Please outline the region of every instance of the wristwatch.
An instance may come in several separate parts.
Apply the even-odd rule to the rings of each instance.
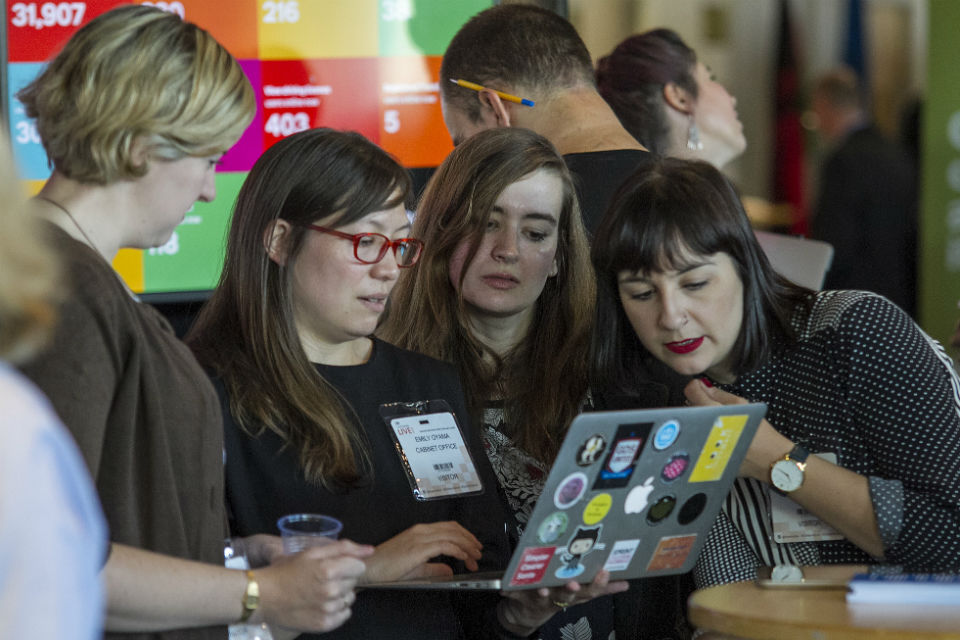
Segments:
[[[802,486],[804,479],[804,473],[809,452],[804,445],[796,444],[788,454],[771,465],[770,480],[774,489],[784,494],[795,491]]]

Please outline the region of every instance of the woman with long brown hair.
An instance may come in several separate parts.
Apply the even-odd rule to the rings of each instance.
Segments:
[[[588,399],[587,365],[595,287],[587,240],[569,171],[552,145],[544,138],[526,129],[506,128],[480,132],[457,147],[431,178],[417,211],[413,232],[426,243],[418,271],[402,274],[391,298],[389,317],[379,333],[386,340],[455,364],[464,382],[470,414],[483,425],[484,444],[510,508],[520,526],[526,525],[569,423]],[[606,637],[613,628],[613,598],[599,598],[581,606],[566,608],[539,630],[540,637],[560,637],[565,627],[588,625],[595,637]],[[626,588],[626,583],[607,584],[605,575],[577,598],[579,603],[593,596]]]

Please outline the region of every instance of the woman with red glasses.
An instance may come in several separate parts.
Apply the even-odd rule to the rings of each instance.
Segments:
[[[463,392],[454,367],[371,337],[400,272],[415,266],[423,245],[413,237],[405,205],[411,190],[409,175],[390,156],[358,134],[317,128],[286,138],[266,151],[249,174],[235,204],[222,279],[186,340],[215,380],[225,415],[226,494],[233,535],[277,532],[277,519],[286,514],[309,512],[331,515],[343,523],[342,536],[376,546],[360,584],[468,570],[504,568],[509,552],[495,478],[467,414]],[[455,597],[444,591],[394,591],[371,589],[358,593],[351,621],[325,638],[373,638],[399,632],[405,638],[456,638],[463,629],[494,629],[483,616],[492,616],[500,597],[496,594]],[[451,478],[459,473],[407,473],[429,463],[443,471],[450,461],[430,457],[439,451],[420,441],[436,432],[447,436],[435,442],[460,444],[456,469],[466,469],[463,479]],[[419,424],[432,420],[430,435]]]

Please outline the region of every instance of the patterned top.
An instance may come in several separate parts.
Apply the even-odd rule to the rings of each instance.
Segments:
[[[516,532],[510,537],[516,542],[529,520],[538,499],[542,492],[549,470],[544,464],[516,445],[507,434],[502,407],[489,407],[484,410],[482,436],[484,446],[500,485],[501,491],[516,521]],[[604,596],[580,605],[570,607],[558,612],[539,629],[535,637],[539,640],[611,640],[615,637],[614,626],[614,600],[612,596]]]
[[[796,344],[778,340],[769,363],[720,388],[753,401],[767,402],[769,423],[794,442],[805,442],[813,452],[834,452],[840,466],[866,476],[885,553],[884,562],[919,571],[960,571],[960,425],[960,381],[942,347],[923,332],[901,310],[881,296],[859,291],[830,291],[816,294],[811,310],[798,309],[791,320],[798,337]],[[785,562],[804,564],[869,563],[880,562],[846,540],[781,544],[771,541],[768,485],[752,480],[738,479],[706,544],[694,573],[698,587],[755,578],[757,566]]]

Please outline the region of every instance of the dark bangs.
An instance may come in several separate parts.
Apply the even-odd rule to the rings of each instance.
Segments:
[[[633,351],[645,353],[623,313],[619,300],[618,275],[624,271],[642,274],[684,269],[690,258],[723,252],[730,257],[743,286],[743,324],[733,351],[732,368],[737,375],[754,369],[768,358],[773,340],[777,335],[793,340],[790,317],[798,305],[808,304],[811,292],[791,283],[775,273],[757,241],[735,189],[719,171],[707,163],[663,157],[632,175],[616,195],[595,237],[592,255],[598,278],[599,291],[597,327],[610,327],[613,338],[595,341],[595,373],[622,385],[633,365],[628,354]]]
[[[750,240],[744,236],[752,233],[745,218],[741,222],[730,212],[740,207],[736,194],[724,181],[718,182],[698,172],[687,163],[678,165],[670,159],[664,159],[654,169],[644,168],[628,180],[615,197],[594,244],[603,250],[595,252],[595,263],[603,275],[615,277],[622,271],[645,273],[684,269],[692,256],[725,252],[732,257],[743,280],[744,246]]]
[[[298,135],[303,136],[301,144],[308,147],[309,151],[295,155],[300,165],[297,170],[303,178],[292,186],[278,217],[299,225],[309,224],[316,220],[337,214],[327,225],[337,227],[355,222],[370,213],[410,202],[413,182],[406,170],[387,153],[358,133],[323,129],[316,129]]]

